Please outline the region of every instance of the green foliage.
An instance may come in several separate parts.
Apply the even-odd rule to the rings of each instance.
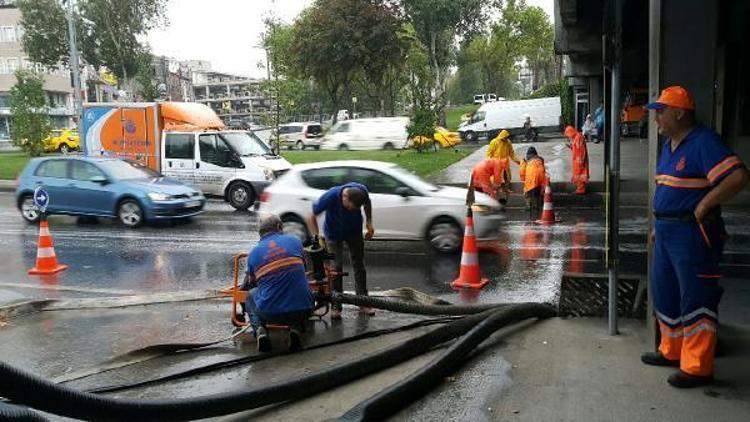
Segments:
[[[135,76],[135,80],[137,87],[137,94],[141,101],[154,101],[160,98],[160,94],[158,88],[154,80],[154,75],[152,65],[151,54],[144,53],[140,55],[137,60],[137,71]]]
[[[530,94],[527,98],[530,99],[543,98],[552,97],[556,97],[561,95],[561,91],[564,81],[554,81],[546,84]]]
[[[564,125],[572,124],[574,121],[574,101],[573,88],[569,86],[566,78],[562,78],[559,82],[560,90],[560,97],[563,121]]]
[[[412,112],[410,122],[407,128],[408,138],[416,141],[412,143],[414,148],[421,152],[426,150],[434,146],[434,138],[435,128],[437,124],[437,116],[431,107],[416,107]]]
[[[27,70],[18,70],[15,74],[17,82],[10,90],[10,97],[11,113],[13,117],[12,131],[11,135],[14,145],[20,146],[26,153],[32,156],[40,156],[43,151],[43,140],[51,131],[52,125],[47,112],[47,95],[44,90],[44,80],[43,76]]]
[[[27,164],[30,158],[26,153],[11,152],[13,153],[0,153],[0,180],[8,180],[15,179]]]
[[[139,39],[150,30],[166,24],[165,9],[167,0],[77,0],[78,12],[75,17],[76,21],[79,52],[85,62],[96,67],[105,66],[113,72],[120,80],[125,80],[138,72],[138,61],[132,59],[143,54],[146,49]],[[50,67],[68,61],[68,43],[67,24],[62,4],[55,0],[19,0],[18,5],[22,15],[21,23],[25,29],[22,41],[30,60]]]
[[[479,105],[470,104],[472,105],[468,105],[453,107],[446,109],[446,127],[448,130],[455,131],[457,130],[461,121],[461,116],[466,114],[471,115],[479,108]]]
[[[344,160],[372,160],[390,162],[394,163],[420,176],[427,176],[439,172],[454,163],[464,158],[474,151],[473,149],[459,149],[445,148],[429,154],[422,154],[414,150],[343,151],[282,151],[282,155],[292,164],[297,164],[313,162]]]
[[[291,73],[302,79],[312,79],[326,94],[335,112],[344,101],[348,101],[353,91],[353,83],[358,75],[364,76],[370,84],[377,86],[381,84],[391,64],[402,61],[404,49],[400,36],[402,22],[396,10],[387,3],[357,0],[316,0],[310,8],[306,9],[295,23],[289,47]]]

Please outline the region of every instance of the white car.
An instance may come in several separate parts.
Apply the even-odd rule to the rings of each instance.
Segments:
[[[279,126],[279,139],[280,145],[292,149],[303,150],[308,147],[312,147],[316,149],[320,148],[321,141],[323,134],[322,126],[316,122],[303,122],[301,123],[290,123]]]
[[[312,212],[312,204],[329,188],[353,181],[361,183],[368,187],[373,209],[373,219],[376,239],[426,239],[436,250],[447,253],[459,251],[462,244],[467,209],[465,204],[467,189],[433,185],[392,163],[373,161],[332,161],[297,165],[265,189],[260,199],[259,211],[279,215],[284,223],[285,232],[293,234],[303,239],[309,235],[306,220]],[[476,237],[486,237],[495,233],[504,217],[499,203],[486,195],[477,192],[475,205],[473,206]],[[319,222],[321,229],[325,215],[320,215]]]
[[[389,117],[387,118],[375,118],[348,120],[340,122],[333,126],[325,136],[320,148],[327,150],[353,150],[400,149],[404,147],[408,137],[407,128],[409,117]]]

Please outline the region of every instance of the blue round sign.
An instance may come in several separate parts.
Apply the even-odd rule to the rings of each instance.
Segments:
[[[38,208],[43,212],[45,211],[49,203],[49,196],[46,190],[41,185],[35,189],[33,197],[34,205]]]

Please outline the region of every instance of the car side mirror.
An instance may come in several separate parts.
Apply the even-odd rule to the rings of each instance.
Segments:
[[[411,192],[409,188],[405,187],[401,186],[403,187],[398,187],[395,192],[396,192],[396,194],[406,199],[407,199],[411,196]]]
[[[108,183],[108,179],[106,177],[102,176],[94,176],[90,178],[89,181],[103,185],[104,185]]]

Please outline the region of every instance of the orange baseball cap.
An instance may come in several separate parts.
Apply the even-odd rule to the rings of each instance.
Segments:
[[[669,107],[684,109],[689,110],[694,110],[695,107],[694,102],[689,93],[686,89],[680,86],[671,86],[663,89],[656,102],[651,103],[647,105],[647,108],[657,110]]]

